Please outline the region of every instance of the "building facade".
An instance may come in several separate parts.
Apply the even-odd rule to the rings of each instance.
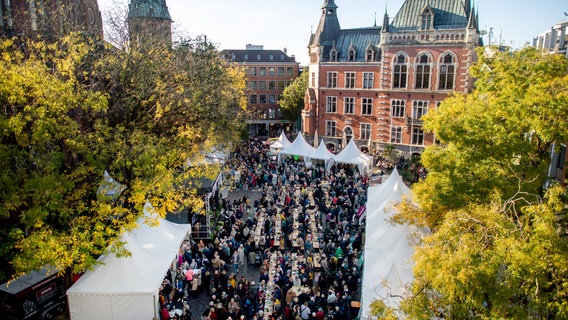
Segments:
[[[550,29],[544,32],[533,39],[533,47],[534,47],[548,53],[564,55],[568,58],[568,20],[554,25]],[[551,163],[548,172],[549,182],[557,181],[561,183],[565,184],[567,179],[566,172],[567,172],[566,159],[568,159],[568,149],[566,143],[556,143],[551,146]]]
[[[564,21],[555,25],[551,27],[551,29],[544,32],[533,39],[533,47],[537,48],[545,52],[557,54],[561,54],[568,57],[568,52],[567,48],[568,44],[568,21]]]
[[[0,3],[0,33],[6,36],[30,36],[36,34],[51,36],[57,36],[72,31],[85,31],[103,37],[103,32],[102,19],[97,0],[2,0]]]
[[[338,149],[352,138],[361,146],[369,147],[373,151],[392,143],[397,149],[411,153],[420,153],[424,147],[435,142],[435,135],[424,133],[421,117],[454,91],[465,92],[471,90],[473,81],[466,70],[476,61],[475,48],[481,45],[481,39],[477,24],[478,16],[469,0],[406,0],[391,22],[386,11],[381,26],[351,29],[341,29],[338,17],[338,7],[333,0],[325,0],[319,23],[309,42],[309,81],[305,107],[302,114],[303,130],[307,136],[323,138],[331,149]]]
[[[171,47],[172,43],[172,33],[171,28],[172,20],[165,0],[131,0],[129,5],[128,18],[128,24],[130,40],[131,45],[136,44],[146,47],[151,47],[159,43]]]
[[[284,90],[293,80],[299,76],[299,63],[295,61],[295,57],[287,54],[286,49],[282,50],[265,50],[263,46],[259,45],[247,45],[245,50],[231,49],[223,50],[222,54],[226,59],[243,67],[246,73],[247,87],[247,109],[250,113],[249,128],[249,133],[253,135],[272,136],[279,133],[281,129],[290,129],[293,124],[289,121],[283,118],[280,110],[279,99]]]

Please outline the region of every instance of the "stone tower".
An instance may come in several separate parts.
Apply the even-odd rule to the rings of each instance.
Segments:
[[[172,42],[171,24],[172,20],[165,0],[131,0],[129,5],[128,22],[131,45],[135,44],[143,46],[146,45],[152,45],[159,43],[171,46]]]

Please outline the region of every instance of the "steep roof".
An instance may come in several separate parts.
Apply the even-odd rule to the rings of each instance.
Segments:
[[[225,58],[235,62],[262,63],[270,62],[268,63],[289,62],[296,62],[294,56],[288,56],[284,51],[280,50],[261,50],[229,49],[222,50],[222,54]]]
[[[137,18],[150,18],[166,20],[172,20],[165,0],[132,0],[129,6],[128,19]]]
[[[471,8],[466,8],[462,0],[406,0],[392,22],[390,31],[394,31],[415,30],[419,28],[421,24],[421,14],[429,5],[434,14],[434,29],[443,29],[466,28],[468,25],[468,13]]]
[[[343,62],[347,61],[350,48],[354,48],[357,54],[356,55],[355,62],[364,62],[366,58],[366,51],[370,44],[375,51],[375,55],[379,54],[380,33],[381,27],[371,27],[367,28],[345,29],[340,32],[335,45],[338,55],[337,62]],[[330,59],[327,56],[325,60]],[[376,57],[375,62],[379,59]]]
[[[333,0],[327,0],[322,7],[322,15],[318,24],[315,34],[312,34],[311,36],[309,45],[331,45],[333,41],[337,36],[338,33],[341,29],[338,18],[337,14],[337,10],[338,6],[334,2]]]

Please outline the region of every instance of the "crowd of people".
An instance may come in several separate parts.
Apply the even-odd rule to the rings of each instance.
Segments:
[[[359,298],[362,269],[362,254],[365,235],[365,219],[360,217],[366,202],[366,191],[369,181],[368,176],[360,175],[355,167],[337,165],[327,171],[323,163],[306,165],[303,161],[288,157],[278,163],[263,140],[253,139],[235,151],[229,164],[230,180],[235,187],[243,191],[243,198],[231,201],[223,200],[219,202],[222,224],[212,242],[192,241],[183,244],[174,270],[170,270],[164,281],[160,295],[163,318],[226,320],[247,319],[275,319],[296,320],[351,319],[356,317],[358,309],[351,306]],[[202,314],[190,314],[191,297],[203,290],[207,296],[208,306]],[[238,270],[256,268],[260,271],[258,279],[248,279],[244,276],[237,277]],[[247,194],[252,191],[259,193],[260,197],[253,201]]]

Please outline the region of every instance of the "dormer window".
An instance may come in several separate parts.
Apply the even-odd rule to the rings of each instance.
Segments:
[[[338,58],[337,54],[337,50],[336,49],[332,49],[330,52],[330,61],[333,62],[337,62],[337,58]]]
[[[350,48],[349,51],[348,57],[348,61],[352,61],[351,62],[355,61],[356,57],[356,52],[354,48]]]
[[[370,49],[368,49],[366,55],[366,61],[368,62],[372,62],[374,59],[374,50]]]
[[[421,29],[424,30],[428,30],[432,28],[432,24],[433,16],[431,11],[427,10],[421,15],[422,26],[421,24]]]

